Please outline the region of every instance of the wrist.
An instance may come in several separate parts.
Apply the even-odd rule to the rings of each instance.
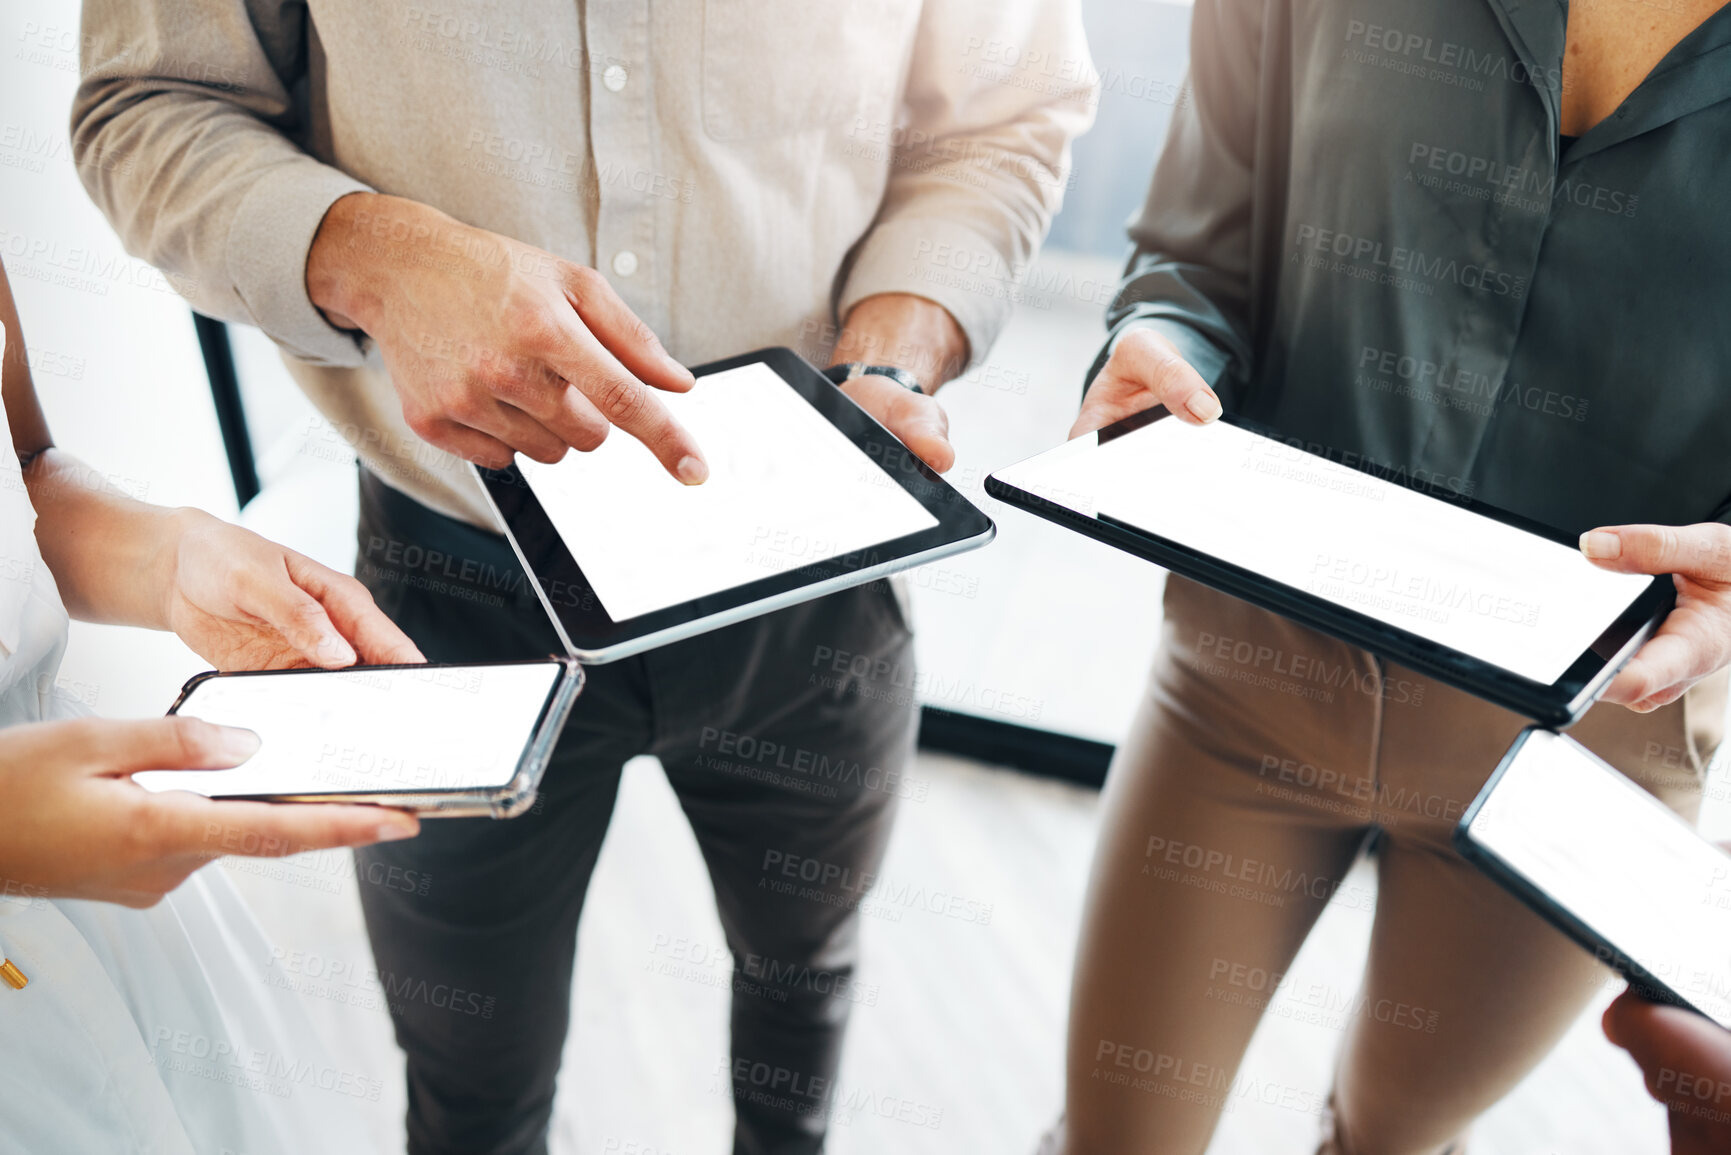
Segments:
[[[969,341],[951,314],[935,301],[905,293],[886,293],[863,299],[852,308],[833,352],[831,364],[851,362],[890,366],[911,373],[929,394],[965,370],[969,359]]]
[[[878,375],[888,378],[911,392],[927,394],[925,384],[909,371],[896,366],[880,365],[869,365],[863,362],[839,362],[825,371],[823,375],[840,388],[863,376]]]
[[[181,555],[188,538],[216,518],[194,507],[153,509],[149,515],[153,531],[150,536],[150,544],[140,562],[144,587],[152,592],[146,600],[149,618],[139,624],[156,630],[172,630],[172,608],[178,591]]]
[[[416,201],[376,193],[358,192],[342,196],[329,207],[314,236],[306,261],[305,280],[309,299],[335,327],[372,332],[372,323],[381,311],[385,292],[400,274],[401,259],[409,245],[430,235],[431,227],[444,215]]]

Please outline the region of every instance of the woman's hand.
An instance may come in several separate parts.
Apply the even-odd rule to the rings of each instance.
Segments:
[[[1601,1024],[1609,1040],[1628,1051],[1643,1071],[1650,1095],[1668,1108],[1672,1155],[1715,1155],[1731,1149],[1731,1045],[1731,1034],[1695,1012],[1648,1003],[1627,990],[1606,1010]]]
[[[417,663],[426,661],[417,648],[381,611],[361,583],[248,531],[192,509],[173,516],[180,533],[168,546],[169,573],[165,585],[164,621],[189,647],[220,669],[270,669],[306,666],[340,668],[360,661],[367,664]]]
[[[1602,568],[1627,574],[1673,574],[1678,597],[1674,609],[1609,686],[1601,698],[1644,714],[1679,699],[1693,684],[1731,663],[1731,527],[1718,522],[1679,527],[1636,525],[1596,529],[1583,535],[1579,546],[1586,557]]]
[[[1223,407],[1215,393],[1165,336],[1151,329],[1131,329],[1119,339],[1106,365],[1088,388],[1078,417],[1068,435],[1072,439],[1161,404],[1187,423],[1203,425],[1219,417]]]
[[[99,900],[141,908],[151,906],[207,862],[225,855],[271,857],[413,837],[419,830],[418,819],[401,811],[349,805],[301,805],[214,801],[185,792],[149,793],[129,780],[132,773],[158,769],[222,769],[238,765],[258,749],[258,738],[249,731],[215,726],[196,719],[174,716],[143,721],[121,721],[92,718],[12,726],[0,736],[0,797],[5,799],[6,832],[0,843],[0,875],[14,893]]]

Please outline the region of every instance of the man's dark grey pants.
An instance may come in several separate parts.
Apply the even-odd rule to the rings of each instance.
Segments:
[[[418,839],[359,851],[362,902],[382,984],[408,1065],[408,1149],[415,1154],[545,1152],[560,1055],[567,1035],[577,923],[626,760],[647,753],[659,758],[702,849],[735,965],[731,1023],[737,1155],[793,1155],[821,1150],[856,961],[860,901],[881,863],[915,737],[911,640],[892,590],[879,582],[590,671],[530,813],[513,820],[429,820]],[[362,470],[357,576],[432,661],[475,661],[541,656],[561,648],[506,541],[421,507]]]

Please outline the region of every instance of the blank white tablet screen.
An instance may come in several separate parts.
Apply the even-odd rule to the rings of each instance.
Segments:
[[[938,520],[764,363],[755,363],[702,377],[687,394],[657,393],[658,398],[695,438],[712,472],[704,485],[686,487],[669,475],[643,445],[617,429],[592,453],[571,453],[555,466],[517,456],[517,466],[611,619],[623,621],[807,565],[815,564],[938,526]]]
[[[1562,736],[1542,732],[1532,734],[1470,825],[1472,839],[1594,931],[1609,944],[1726,1027],[1731,1027],[1731,860],[1651,796]]]
[[[215,797],[324,793],[491,789],[510,783],[562,668],[557,662],[489,666],[342,670],[210,678],[196,687],[177,713],[252,730],[261,738],[261,749],[242,766],[222,771],[151,771],[133,775],[134,781],[153,791],[180,789]]]
[[[1573,549],[1220,421],[1199,428],[1167,417],[1086,452],[1052,453],[1000,472],[1002,481],[1092,514],[1102,514],[1546,685],[1554,683],[1652,582],[1649,577],[1601,571]]]

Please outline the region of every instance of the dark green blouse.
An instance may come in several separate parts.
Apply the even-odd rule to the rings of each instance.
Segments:
[[[1731,6],[1718,12],[1676,47],[1614,114],[1565,147],[1558,130],[1566,4],[1547,0],[1196,0],[1190,78],[1143,211],[1130,229],[1136,248],[1108,318],[1115,336],[1128,326],[1157,326],[1175,340],[1232,409],[1336,460],[1364,462],[1576,532],[1601,524],[1722,520],[1731,510]]]

